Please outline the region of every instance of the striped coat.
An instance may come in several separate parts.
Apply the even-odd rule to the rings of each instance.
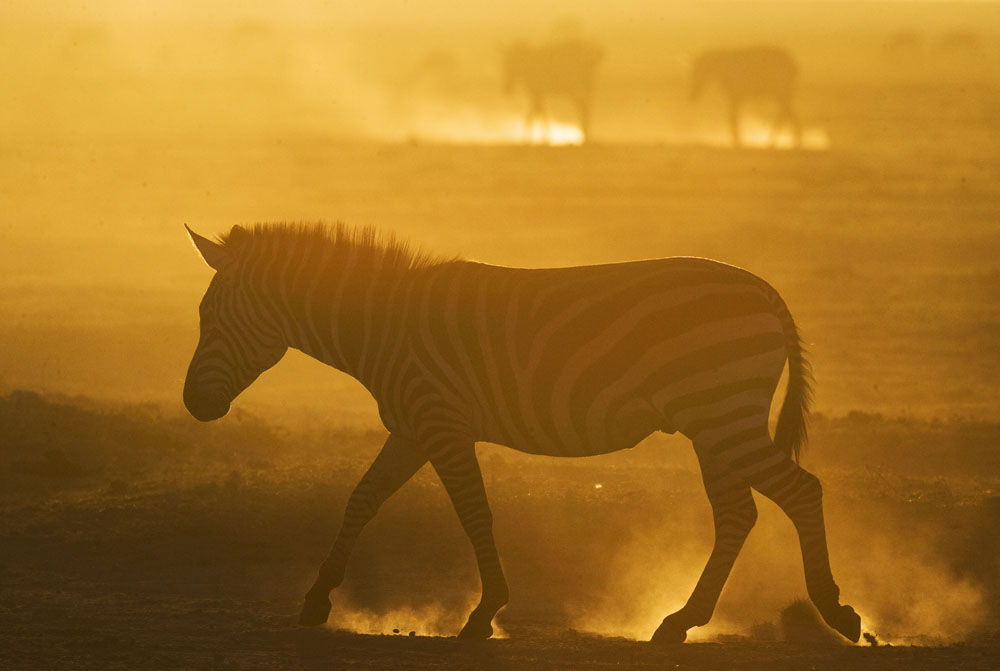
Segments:
[[[356,537],[384,501],[429,460],[442,479],[475,550],[484,594],[460,635],[489,637],[493,615],[506,603],[508,590],[493,539],[492,521],[473,445],[489,441],[529,453],[573,457],[628,449],[655,431],[679,432],[693,439],[716,520],[716,546],[687,606],[666,618],[653,637],[658,642],[684,641],[687,629],[707,623],[731,567],[756,517],[751,486],[777,501],[799,529],[809,593],[829,625],[856,641],[861,624],[850,606],[841,606],[828,562],[818,481],[794,461],[804,437],[810,378],[794,322],[783,300],[768,283],[742,269],[706,259],[684,257],[562,269],[515,269],[457,260],[440,261],[413,254],[393,240],[381,244],[372,231],[265,225],[247,231],[236,226],[219,244],[191,234],[204,259],[217,271],[202,302],[201,337],[185,382],[184,401],[195,418],[208,421],[225,415],[233,399],[291,346],[358,378],[374,396],[390,438],[348,502],[343,526],[302,610],[302,624],[325,622],[330,608],[328,593],[341,582]],[[773,441],[767,430],[770,402],[787,359],[790,381]]]
[[[587,456],[628,448],[655,431],[687,433],[714,415],[768,408],[789,349],[799,351],[795,328],[785,306],[772,287],[745,271],[706,259],[670,258],[649,261],[574,268],[527,270],[456,261],[414,272],[399,307],[395,356],[385,357],[383,371],[362,371],[379,382],[374,390],[389,429],[416,432],[414,408],[427,403],[448,420],[451,429],[475,440],[501,444],[529,453],[557,456]],[[421,380],[420,393],[409,387],[410,397],[400,395],[415,380]]]

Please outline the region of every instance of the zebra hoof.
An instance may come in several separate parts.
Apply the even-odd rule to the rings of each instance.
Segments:
[[[853,643],[857,643],[861,635],[861,621],[860,617],[850,605],[840,605],[837,609],[826,622],[835,630]]]
[[[650,641],[652,644],[667,646],[681,644],[686,640],[686,629],[679,625],[671,621],[669,615],[661,624],[654,633]]]
[[[306,595],[305,602],[301,611],[298,623],[301,626],[317,626],[326,623],[332,606],[328,596],[321,594],[315,594],[311,592]]]
[[[492,636],[493,630],[490,621],[474,620],[470,618],[458,635],[458,639],[471,640],[486,640]]]

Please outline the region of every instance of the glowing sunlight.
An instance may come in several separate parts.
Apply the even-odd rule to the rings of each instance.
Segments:
[[[780,129],[775,137],[770,121],[753,116],[747,116],[741,123],[741,139],[743,148],[785,150],[795,149],[815,151],[821,151],[830,149],[830,139],[825,129],[817,126],[807,126],[802,129],[799,145],[797,147],[792,131],[786,127]],[[733,141],[729,130],[721,125],[712,129],[704,129],[695,134],[696,141],[709,146],[718,147],[733,147]]]
[[[546,124],[536,122],[528,127],[522,117],[485,114],[478,110],[452,111],[446,114],[421,116],[414,125],[411,136],[413,140],[444,144],[487,145],[524,144],[557,146],[578,145],[583,144],[583,134],[577,125],[554,120]]]
[[[477,597],[470,597],[465,607],[457,609],[447,608],[439,604],[430,604],[419,606],[394,608],[380,613],[361,609],[337,607],[331,612],[331,617],[326,626],[332,629],[364,634],[381,635],[397,635],[408,636],[412,631],[414,636],[453,636],[461,628],[466,614],[476,606]],[[506,634],[499,625],[493,622],[493,638],[507,638]]]

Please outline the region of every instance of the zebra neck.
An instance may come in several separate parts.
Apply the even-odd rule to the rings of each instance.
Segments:
[[[402,279],[400,272],[374,272],[366,268],[367,272],[345,273],[334,281],[320,283],[319,287],[304,299],[289,301],[289,311],[292,315],[287,334],[289,346],[355,377],[371,390],[376,386],[378,373],[376,364],[387,349],[391,349],[402,330],[392,325],[401,318],[405,310],[401,309]]]

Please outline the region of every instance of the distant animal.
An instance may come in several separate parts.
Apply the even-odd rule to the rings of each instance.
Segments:
[[[959,56],[974,56],[979,53],[981,46],[979,37],[974,31],[967,29],[959,29],[947,33],[942,36],[939,42],[939,46],[941,50],[948,54]]]
[[[578,114],[580,130],[585,141],[590,131],[591,103],[597,69],[603,57],[603,50],[598,44],[580,39],[568,39],[540,45],[518,42],[503,50],[503,78],[506,92],[511,95],[520,85],[525,91],[529,99],[529,108],[525,122],[525,128],[531,130],[536,122],[541,122],[548,133],[549,116],[548,99],[555,97],[567,98],[574,106]]]
[[[770,101],[777,107],[771,134],[772,142],[776,142],[779,131],[786,122],[790,126],[795,146],[801,144],[801,127],[792,106],[798,77],[798,69],[794,59],[786,50],[773,47],[751,47],[745,48],[708,50],[698,55],[693,62],[691,74],[691,97],[696,101],[707,87],[714,84],[719,87],[727,100],[729,125],[734,146],[740,146],[742,142],[740,128],[741,114],[746,103],[752,101]]]
[[[911,31],[899,31],[889,36],[883,44],[883,48],[886,53],[890,55],[911,58],[917,55],[923,50],[924,44],[923,38],[919,35]]]
[[[193,417],[204,422],[224,417],[235,397],[293,347],[358,379],[373,395],[390,436],[349,498],[341,529],[304,602],[299,624],[315,626],[328,620],[330,591],[340,585],[357,537],[382,504],[429,460],[440,478],[473,545],[482,583],[482,597],[459,634],[463,638],[491,637],[493,616],[508,602],[508,588],[494,541],[492,519],[475,450],[475,442],[491,442],[536,455],[583,457],[628,449],[655,431],[678,432],[692,439],[714,515],[716,537],[710,558],[687,604],[665,618],[651,639],[659,643],[682,643],[689,628],[707,624],[734,562],[757,516],[751,488],[774,500],[793,521],[800,537],[808,593],[826,623],[853,642],[860,637],[860,619],[850,606],[841,605],[828,560],[819,480],[798,465],[810,396],[810,375],[795,324],[778,291],[748,271],[708,259],[683,257],[554,269],[519,269],[418,255],[390,237],[381,242],[373,230],[272,224],[234,228],[217,242],[188,231],[203,259],[216,271],[200,304],[200,338],[184,382],[183,401]],[[773,440],[768,431],[769,405],[787,360],[789,382]]]

